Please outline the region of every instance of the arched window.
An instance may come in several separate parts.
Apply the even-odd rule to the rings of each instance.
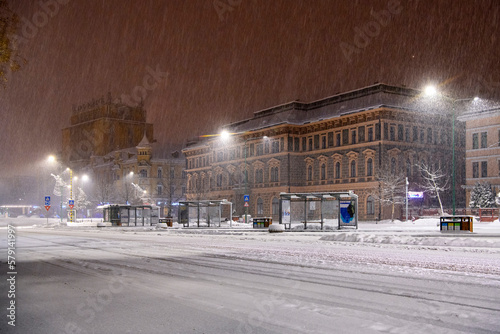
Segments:
[[[255,183],[263,183],[263,170],[261,169],[257,169],[255,173]]]
[[[308,181],[312,181],[313,177],[313,174],[312,165],[309,165],[307,171],[307,179]]]
[[[374,206],[374,200],[372,196],[368,196],[366,204],[366,214],[369,215],[373,215],[375,213]]]
[[[350,167],[351,171],[351,177],[356,177],[356,164],[355,160],[352,160],[350,165],[351,169]]]
[[[263,202],[262,198],[259,197],[257,200],[257,214],[259,215],[263,215]]]
[[[272,201],[272,215],[275,216],[279,216],[279,202],[278,198],[273,198]]]
[[[217,177],[217,187],[222,187],[222,174],[218,174]]]
[[[373,162],[372,158],[369,158],[367,161],[367,165],[366,169],[367,167],[366,175],[369,176],[373,176]]]
[[[322,164],[321,165],[321,180],[326,180],[326,164],[324,163]]]
[[[335,177],[336,179],[340,179],[341,173],[341,166],[340,162],[336,162],[335,167]]]

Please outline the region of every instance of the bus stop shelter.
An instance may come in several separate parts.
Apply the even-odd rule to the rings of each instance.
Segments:
[[[280,213],[280,218],[279,223],[285,225],[285,228],[291,229],[293,225],[303,224],[305,229],[312,224],[320,224],[323,230],[325,224],[337,225],[339,229],[346,227],[358,228],[358,196],[351,191],[344,192],[329,192],[307,193],[281,193],[279,205]]]
[[[222,206],[227,204],[229,207],[227,218],[232,226],[232,202],[225,200],[204,200],[182,201],[179,202],[178,211],[178,223],[183,225],[185,228],[195,224],[200,228],[200,224],[209,226],[216,225],[221,226],[222,214],[223,209]]]
[[[107,223],[111,223],[112,226],[152,226],[157,224],[159,220],[159,208],[151,205],[132,205],[112,204],[97,207],[103,209],[103,222]]]

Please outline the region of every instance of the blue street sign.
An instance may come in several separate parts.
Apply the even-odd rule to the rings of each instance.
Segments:
[[[50,196],[45,196],[45,206],[49,206],[50,204]]]
[[[244,195],[244,202],[249,202],[250,196],[248,195]]]
[[[74,200],[69,200],[69,205],[74,205]]]

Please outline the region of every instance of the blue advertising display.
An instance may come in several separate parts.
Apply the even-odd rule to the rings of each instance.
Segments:
[[[354,210],[355,210],[354,206],[350,200],[348,201],[340,201],[340,215],[342,223],[347,224],[353,222],[354,217],[355,213]]]

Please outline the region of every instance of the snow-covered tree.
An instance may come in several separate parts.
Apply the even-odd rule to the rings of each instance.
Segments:
[[[416,165],[420,172],[422,176],[424,183],[421,185],[424,191],[428,194],[433,198],[437,198],[439,203],[440,209],[440,214],[443,215],[444,213],[443,207],[440,194],[448,189],[448,179],[443,171],[439,168],[434,170],[431,166],[424,163],[421,163]]]
[[[81,187],[77,187],[76,191],[74,191],[74,195],[75,207],[82,210],[86,209],[91,203],[88,199],[86,194]]]
[[[391,206],[391,221],[394,221],[395,206],[399,204],[404,204],[405,193],[406,179],[404,175],[400,173],[393,173],[388,169],[382,169],[377,176],[377,180],[379,183],[379,189],[371,194],[375,199],[379,201],[382,206]]]
[[[490,208],[495,206],[495,195],[493,192],[489,183],[477,183],[472,190],[471,193],[469,205],[470,208]]]
[[[53,194],[57,196],[61,196],[62,194],[63,189],[67,186],[65,182],[63,181],[61,176],[53,174],[50,175],[56,180],[53,191]]]

